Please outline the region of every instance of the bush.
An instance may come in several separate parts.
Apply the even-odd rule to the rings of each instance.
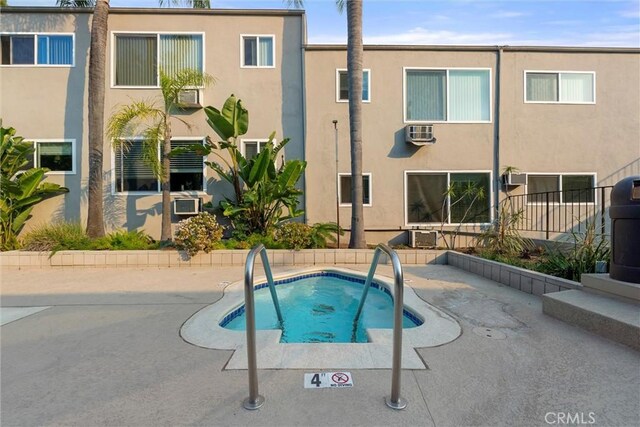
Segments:
[[[312,227],[302,223],[292,222],[287,222],[277,227],[275,233],[275,240],[282,243],[286,248],[298,250],[310,247],[313,243],[312,236]]]
[[[25,235],[23,239],[23,249],[29,251],[49,251],[56,252],[62,250],[88,250],[93,249],[93,244],[91,240],[87,235],[83,227],[78,223],[69,223],[62,222],[58,223],[46,224],[34,229]]]
[[[591,222],[586,225],[586,230],[584,235],[580,235],[576,233],[572,233],[574,241],[574,249],[568,254],[558,250],[549,253],[544,261],[537,266],[536,270],[548,274],[579,282],[582,274],[589,273],[595,273],[596,261],[604,261],[609,262],[611,254],[611,250],[608,242],[603,236],[598,236],[596,232],[595,223]]]
[[[175,244],[178,249],[182,249],[191,256],[195,255],[200,251],[209,252],[219,247],[219,243],[223,234],[223,227],[218,224],[214,216],[205,212],[179,222],[176,232],[175,239]]]
[[[311,228],[311,233],[310,235],[312,242],[311,248],[326,248],[328,242],[336,243],[337,239],[334,235],[340,234],[341,236],[344,235],[344,232],[336,223],[330,222],[328,223],[318,223],[314,224]]]
[[[94,241],[93,245],[95,249],[106,250],[141,250],[158,249],[159,244],[143,231],[141,230],[128,231],[124,230],[118,230]]]

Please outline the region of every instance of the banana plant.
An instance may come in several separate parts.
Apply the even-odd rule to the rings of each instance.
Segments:
[[[5,128],[0,126],[0,240],[0,249],[4,251],[17,249],[19,245],[17,237],[30,217],[34,206],[46,199],[68,192],[68,189],[57,184],[44,182],[48,168],[29,168],[30,161],[33,157],[35,148],[32,142],[28,142],[16,134],[15,128]]]
[[[298,209],[299,197],[303,192],[295,186],[306,168],[306,162],[301,160],[291,160],[284,163],[280,168],[276,167],[278,152],[289,141],[286,139],[275,148],[270,143],[254,158],[248,161],[241,156],[239,167],[239,176],[246,187],[241,204],[227,199],[221,202],[223,214],[231,218],[236,226],[241,219],[248,233],[259,232],[264,234],[270,231],[280,222],[302,215],[303,211]],[[272,133],[270,140],[274,139]]]
[[[207,106],[204,110],[207,117],[207,122],[220,138],[220,142],[214,143],[209,139],[204,154],[214,153],[224,165],[217,162],[207,162],[207,165],[219,174],[221,178],[226,180],[233,185],[236,201],[241,204],[243,197],[242,183],[240,181],[239,171],[243,158],[240,150],[238,146],[238,137],[245,134],[248,129],[249,114],[247,109],[243,107],[242,102],[232,94],[225,102],[221,111],[211,106]],[[226,150],[228,155],[228,159],[221,154],[216,150]]]

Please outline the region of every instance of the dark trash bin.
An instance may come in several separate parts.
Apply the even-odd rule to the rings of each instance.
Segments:
[[[610,277],[617,280],[635,283],[640,283],[640,176],[632,176],[619,181],[614,187],[611,193],[610,215],[612,222],[612,257],[610,271]]]

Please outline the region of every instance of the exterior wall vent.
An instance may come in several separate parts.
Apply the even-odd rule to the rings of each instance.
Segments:
[[[173,204],[174,206],[174,215],[195,215],[199,213],[200,209],[200,198],[186,198],[184,199],[175,199]]]
[[[187,89],[179,92],[178,95],[178,103],[180,103],[182,108],[192,109],[197,108],[201,108],[202,106],[199,100],[199,89]]]
[[[411,247],[415,248],[428,247],[436,247],[438,242],[438,231],[411,230],[410,229]]]
[[[405,138],[406,142],[419,146],[430,145],[435,143],[436,139],[433,132],[433,124],[427,125],[407,125],[405,128]]]

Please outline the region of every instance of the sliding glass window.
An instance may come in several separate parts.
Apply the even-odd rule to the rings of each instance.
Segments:
[[[45,66],[50,65],[69,66],[73,66],[74,62],[74,40],[72,35],[68,34],[4,34],[0,36],[0,47],[1,51],[2,65],[30,65]]]
[[[525,72],[525,98],[526,102],[537,103],[567,103],[572,104],[591,103],[595,103],[595,73],[591,72],[539,72]]]
[[[441,70],[407,69],[405,73],[405,120],[409,122],[487,122],[491,121],[490,106],[490,71],[481,69],[450,69]]]
[[[406,172],[405,196],[407,224],[443,223],[447,224],[470,223],[489,223],[491,219],[490,196],[490,173],[481,172]]]
[[[114,80],[115,86],[136,87],[159,87],[159,74],[161,70],[167,75],[172,76],[185,69],[192,69],[200,72],[204,72],[203,59],[203,36],[198,34],[116,34],[115,39],[115,75]]]

